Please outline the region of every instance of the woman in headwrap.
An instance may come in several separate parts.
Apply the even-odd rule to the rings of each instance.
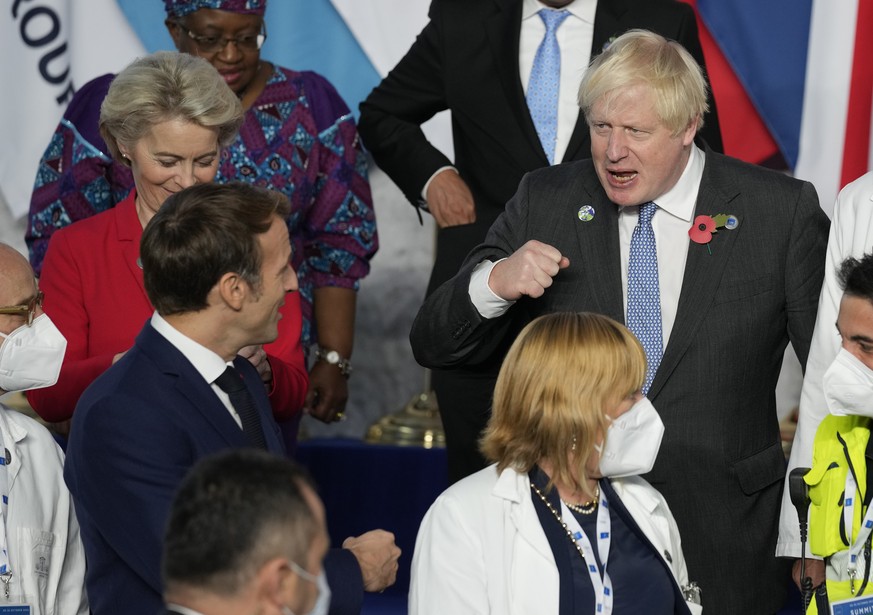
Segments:
[[[341,419],[347,397],[358,281],[369,272],[369,261],[378,245],[365,159],[351,113],[332,85],[316,73],[291,71],[262,60],[259,52],[267,33],[264,18],[267,0],[165,0],[167,28],[179,50],[208,59],[240,99],[246,115],[238,136],[223,152],[216,181],[242,180],[283,192],[293,204],[288,223],[293,249],[293,265],[299,276],[304,345],[315,355],[305,407],[312,415],[326,422]],[[97,128],[99,107],[114,76],[109,74],[89,82],[76,93],[42,157],[32,197],[27,236],[33,266],[39,276],[50,237],[58,229],[112,207],[126,196],[134,184],[129,165],[111,158]]]

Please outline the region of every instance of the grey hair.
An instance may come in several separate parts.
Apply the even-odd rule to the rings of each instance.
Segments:
[[[233,141],[243,120],[243,111],[240,101],[213,66],[206,60],[186,53],[161,51],[135,60],[115,77],[101,106],[99,128],[113,158],[125,164],[130,163],[122,157],[119,145],[131,148],[157,124],[178,119],[217,130],[219,146],[225,147]]]

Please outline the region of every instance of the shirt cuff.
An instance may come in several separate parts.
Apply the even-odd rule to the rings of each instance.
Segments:
[[[425,211],[429,211],[426,194],[431,183],[437,175],[446,170],[451,170],[458,174],[457,168],[447,165],[438,169],[432,174],[423,187],[421,194],[421,198],[418,203],[419,208]]]
[[[471,276],[468,290],[471,301],[481,316],[486,319],[498,318],[506,313],[515,302],[506,300],[500,297],[493,292],[488,284],[491,272],[495,265],[505,259],[500,259],[494,262],[487,260],[481,262],[475,267]]]

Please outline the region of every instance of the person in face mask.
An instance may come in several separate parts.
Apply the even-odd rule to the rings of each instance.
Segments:
[[[538,318],[527,325],[510,348],[497,379],[491,417],[479,448],[493,464],[451,486],[437,499],[421,523],[412,563],[409,614],[537,613],[545,615],[644,612],[655,615],[701,613],[698,587],[689,581],[676,523],[663,497],[641,477],[655,462],[665,428],[657,412],[640,391],[646,372],[646,358],[640,343],[625,327],[605,316],[589,313],[555,313]]]
[[[13,611],[39,615],[52,613],[89,614],[89,607],[84,587],[85,557],[72,500],[63,480],[63,454],[51,435],[43,426],[26,416],[0,403],[0,573],[0,612],[14,605],[28,606],[30,610]],[[9,392],[51,386],[57,379],[67,342],[41,308],[42,295],[38,289],[32,269],[25,258],[10,246],[0,243],[0,397]]]
[[[182,483],[173,503],[164,539],[162,567],[167,608],[164,615],[235,615],[241,613],[258,613],[262,615],[325,615],[328,611],[330,593],[321,564],[329,545],[324,509],[313,484],[300,466],[287,459],[254,449],[241,449],[206,457],[195,465]]]

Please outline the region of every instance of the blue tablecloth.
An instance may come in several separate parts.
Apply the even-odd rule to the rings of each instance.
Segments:
[[[394,533],[396,542],[402,551],[396,584],[384,593],[384,601],[403,605],[405,613],[405,600],[398,601],[408,593],[410,565],[417,533],[422,517],[435,499],[448,486],[445,450],[367,444],[359,440],[341,439],[316,439],[300,442],[295,457],[308,468],[317,484],[326,509],[328,529],[334,546],[339,547],[347,536],[356,536],[372,529],[381,528]],[[367,607],[376,596],[368,596]]]

